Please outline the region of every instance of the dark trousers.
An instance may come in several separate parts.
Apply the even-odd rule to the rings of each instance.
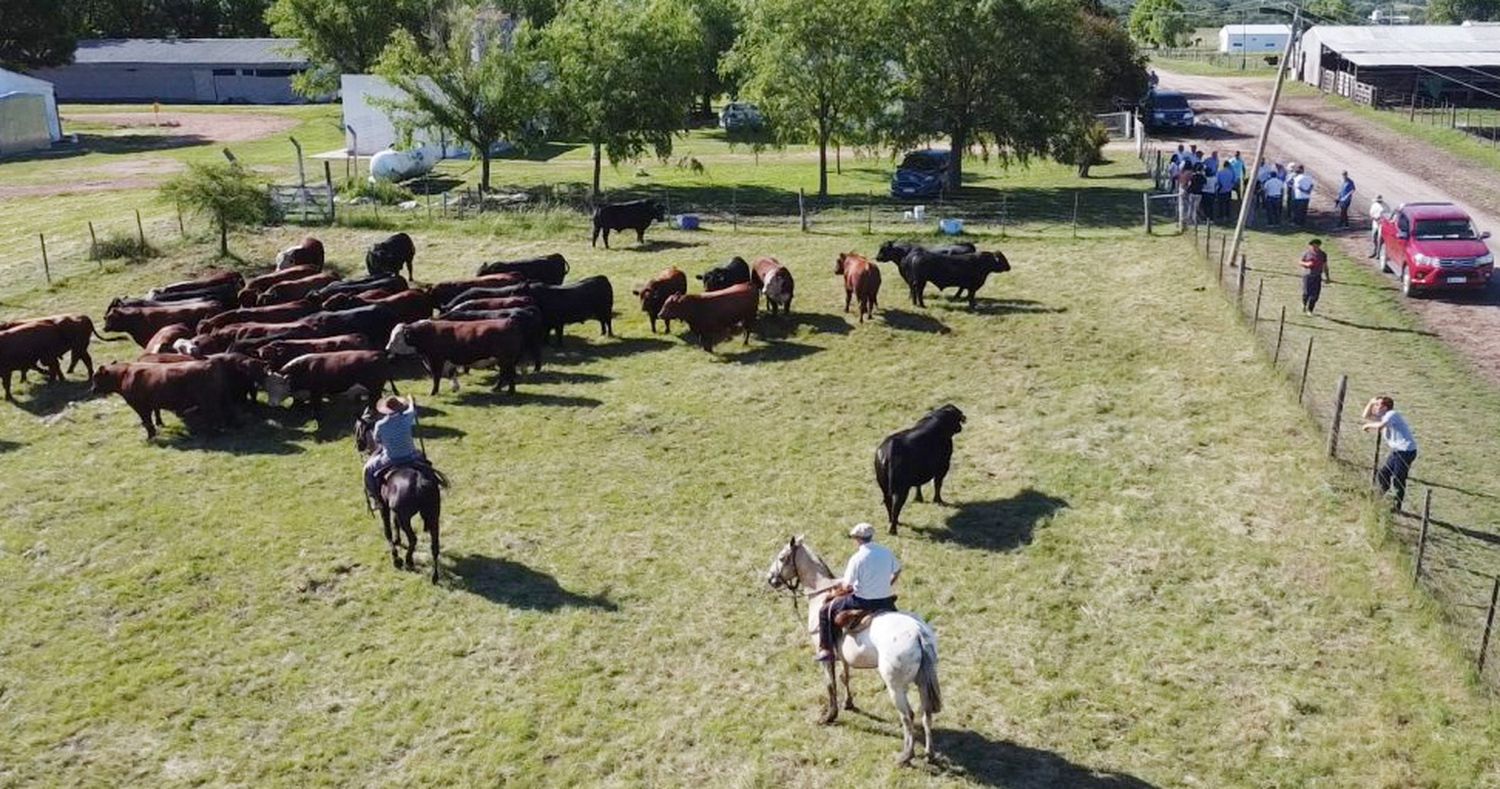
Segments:
[[[820,612],[820,649],[832,651],[839,638],[839,633],[835,621],[837,614],[844,611],[876,610],[883,611],[895,611],[895,597],[876,599],[864,599],[850,594],[833,599],[824,605]]]
[[[1310,313],[1314,310],[1320,297],[1323,284],[1323,279],[1321,274],[1308,273],[1303,276],[1302,295],[1302,302],[1304,309]]]
[[[1394,489],[1394,504],[1398,508],[1403,504],[1409,471],[1417,456],[1417,450],[1392,452],[1377,473],[1377,483],[1383,495],[1389,490]]]
[[[1282,200],[1280,196],[1265,198],[1265,220],[1268,225],[1278,225],[1281,221],[1281,204]]]
[[[1339,215],[1339,221],[1340,227],[1347,228],[1349,225],[1349,217],[1348,217],[1350,205],[1348,201],[1342,201],[1338,203]]]
[[[1306,224],[1309,202],[1308,200],[1293,199],[1290,204],[1291,219],[1294,225],[1301,227]]]

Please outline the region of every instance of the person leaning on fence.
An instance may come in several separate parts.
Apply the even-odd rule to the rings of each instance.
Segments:
[[[1339,228],[1345,228],[1349,227],[1348,213],[1356,188],[1347,171],[1343,171],[1340,189],[1335,199],[1335,203],[1339,213]]]
[[[1388,396],[1377,396],[1367,404],[1362,414],[1363,424],[1362,429],[1367,432],[1378,430],[1391,453],[1376,474],[1376,484],[1383,496],[1389,491],[1394,492],[1392,512],[1400,512],[1403,504],[1409,472],[1417,457],[1417,444],[1411,429],[1402,415],[1394,409],[1394,400]]]
[[[1381,245],[1381,223],[1386,217],[1389,212],[1389,207],[1383,202],[1383,196],[1378,195],[1371,204],[1368,212],[1371,222],[1370,236],[1371,240],[1371,251],[1368,256],[1371,259],[1377,258],[1379,254]]]
[[[1298,263],[1304,270],[1302,289],[1302,309],[1304,314],[1312,315],[1319,299],[1324,282],[1331,282],[1331,275],[1329,274],[1327,254],[1322,250],[1322,240],[1313,238]]]

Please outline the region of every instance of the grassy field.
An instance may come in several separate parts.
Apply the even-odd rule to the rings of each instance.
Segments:
[[[1436,126],[1420,111],[1412,121],[1406,111],[1400,108],[1384,111],[1361,105],[1339,96],[1322,93],[1312,86],[1289,80],[1285,88],[1290,92],[1306,96],[1320,95],[1328,102],[1345,110],[1374,121],[1398,133],[1424,141],[1485,167],[1500,171],[1500,150],[1487,141],[1461,129],[1450,128],[1445,114]],[[1492,125],[1497,122],[1493,113],[1489,113],[1487,122]],[[1464,120],[1465,116],[1461,110],[1459,117]],[[1480,117],[1475,113],[1476,123]]]
[[[468,375],[465,390],[422,399],[428,452],[455,480],[445,503],[443,584],[389,568],[377,525],[358,502],[358,465],[346,430],[317,431],[303,411],[262,408],[244,430],[216,438],[169,432],[151,445],[119,399],[89,399],[83,383],[19,388],[19,405],[0,407],[0,507],[13,515],[0,525],[0,704],[11,734],[0,743],[0,784],[516,785],[1473,786],[1500,783],[1500,713],[1385,540],[1386,523],[1341,468],[1322,459],[1321,439],[1196,266],[1186,242],[1102,226],[1110,211],[1135,208],[1142,185],[1123,163],[1085,184],[1101,219],[1078,239],[981,237],[1007,253],[1015,269],[992,280],[975,314],[935,298],[926,312],[908,307],[889,268],[879,320],[859,327],[843,314],[833,255],[873,247],[899,226],[807,233],[757,226],[692,234],[653,229],[647,249],[591,250],[581,218],[563,212],[415,226],[419,280],[462,274],[484,259],[562,250],[578,275],[606,273],[616,285],[616,339],[582,326],[513,397],[488,393],[489,373]],[[897,770],[898,726],[874,676],[855,681],[864,710],[827,729],[815,725],[820,682],[790,603],[764,589],[763,570],[790,533],[842,563],[848,524],[880,517],[869,461],[879,438],[947,401],[968,413],[947,490],[953,506],[911,505],[895,549],[906,563],[901,600],[940,631],[946,710],[939,718],[940,763]],[[714,356],[649,328],[628,303],[628,288],[669,263],[694,272],[731,255],[777,254],[799,277],[798,311]],[[3,316],[99,307],[208,264],[209,248],[188,243],[149,263],[76,276],[59,288],[15,288]],[[1080,184],[1055,167],[999,176],[996,188],[1062,194]],[[321,235],[345,268],[382,231],[336,227]],[[232,246],[257,262],[302,234],[292,227],[236,237]],[[128,358],[135,350],[117,342],[100,347],[98,359]],[[1413,407],[1425,442],[1430,416]]]

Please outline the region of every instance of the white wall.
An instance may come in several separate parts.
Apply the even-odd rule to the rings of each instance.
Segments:
[[[1252,33],[1248,35],[1231,34],[1228,27],[1220,29],[1218,52],[1239,54],[1243,51],[1248,52],[1251,56],[1278,55],[1283,51],[1289,34]]]
[[[375,106],[370,99],[385,98],[400,98],[404,93],[381,78],[371,75],[344,74],[341,78],[344,123],[346,127],[353,127],[358,136],[358,155],[370,155],[390,147],[398,138],[396,127],[384,108]],[[461,146],[452,141],[443,140],[439,133],[416,129],[412,138],[414,145],[447,142],[446,156],[461,156]],[[346,150],[354,150],[354,137],[346,132]]]
[[[55,92],[52,84],[46,81],[0,68],[0,95],[11,93],[37,94],[43,96],[45,100],[49,133],[53,142],[59,141],[62,137],[59,117],[56,105]]]

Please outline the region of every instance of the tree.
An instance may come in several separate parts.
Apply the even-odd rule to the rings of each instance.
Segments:
[[[263,223],[269,215],[269,202],[264,183],[252,173],[236,163],[189,163],[187,171],[172,178],[162,185],[160,192],[163,199],[209,217],[219,229],[221,256],[228,256],[227,236],[230,228]]]
[[[600,194],[601,161],[606,155],[612,166],[650,151],[664,160],[671,155],[674,134],[682,131],[697,89],[696,68],[701,47],[699,20],[692,9],[679,0],[572,0],[543,32],[544,50],[551,73],[549,103],[552,119],[562,131],[590,144],[593,156],[592,194],[596,200]]]
[[[913,0],[905,5],[899,27],[907,32],[900,62],[903,77],[898,85],[899,110],[889,127],[893,144],[916,145],[944,135],[950,137],[951,155],[947,173],[947,189],[960,189],[964,162],[971,146],[977,144],[985,156],[994,153],[1004,161],[1022,161],[1051,152],[1054,137],[1069,128],[1091,89],[1084,67],[1074,8],[1064,4],[1018,0]]]
[[[1360,21],[1349,0],[1314,0],[1306,6],[1306,11],[1316,16],[1335,24],[1357,23]]]
[[[1133,103],[1146,93],[1148,86],[1146,61],[1135,42],[1114,15],[1094,13],[1086,8],[1079,11],[1078,31],[1083,52],[1080,63],[1088,72],[1087,80],[1090,87],[1087,100],[1093,111],[1107,111],[1115,108],[1118,103]]]
[[[1500,0],[1431,0],[1427,8],[1427,22],[1437,24],[1445,23],[1456,24],[1465,21],[1500,21]]]
[[[62,3],[57,0],[5,0],[0,15],[0,67],[20,70],[64,64],[71,61],[76,44],[70,21]]]
[[[702,43],[698,65],[700,111],[705,114],[710,113],[713,99],[736,88],[735,83],[719,69],[720,62],[739,36],[742,23],[743,12],[737,0],[693,0],[693,5],[697,12],[701,28],[700,35]]]
[[[1132,36],[1138,41],[1154,47],[1173,47],[1189,29],[1188,21],[1184,15],[1184,10],[1179,0],[1139,0],[1132,8],[1129,19],[1129,29]]]
[[[276,0],[265,14],[272,32],[279,36],[298,39],[303,52],[316,66],[294,78],[294,88],[305,96],[325,95],[337,90],[339,75],[345,73],[368,73],[373,70],[387,44],[398,30],[419,36],[428,28],[433,4],[430,0]]]
[[[453,11],[444,38],[431,48],[424,48],[408,31],[398,30],[374,70],[405,94],[402,98],[382,102],[386,109],[405,116],[413,127],[443,130],[466,143],[481,160],[481,193],[489,190],[492,150],[502,139],[524,147],[530,139],[532,126],[540,111],[540,85],[534,53],[534,37],[524,23],[513,32],[510,41],[494,40],[499,37],[479,36],[481,20],[471,9],[461,7]]]
[[[68,6],[79,36],[84,38],[255,37],[267,35],[268,29],[265,17],[268,0],[62,0],[61,4]]]
[[[882,24],[882,6],[874,0],[761,0],[750,9],[743,31],[724,61],[725,72],[741,80],[741,92],[760,105],[778,145],[813,141],[819,148],[819,197],[827,198],[827,146],[841,128],[862,126],[879,114],[890,82],[886,59],[891,37]]]
[[[1109,142],[1110,136],[1108,130],[1091,116],[1085,114],[1079,116],[1060,134],[1053,139],[1052,152],[1054,159],[1060,163],[1073,165],[1077,167],[1079,177],[1087,179],[1091,167],[1104,161],[1102,149]]]

